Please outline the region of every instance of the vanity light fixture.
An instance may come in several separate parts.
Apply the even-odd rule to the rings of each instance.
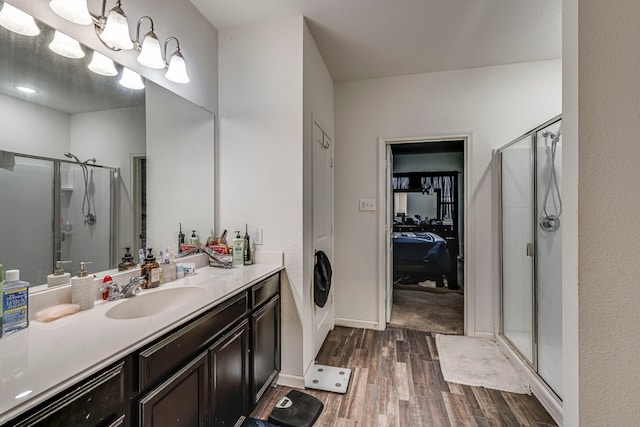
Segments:
[[[92,59],[88,66],[91,71],[97,74],[105,76],[117,76],[118,72],[112,60],[109,58],[98,52],[94,51],[93,54]]]
[[[58,15],[71,22],[81,25],[89,25],[93,23],[92,18],[88,11],[87,0],[51,0],[49,3],[50,8]]]
[[[129,34],[129,28],[127,18],[121,7],[121,0],[116,0],[116,6],[109,11],[107,16],[105,17],[106,0],[103,0],[102,11],[101,17],[97,17],[96,30],[101,41],[108,47],[113,50],[130,50],[134,47]]]
[[[145,87],[144,83],[142,80],[141,76],[137,73],[133,71],[128,68],[124,67],[122,75],[119,81],[121,85],[127,88],[137,90],[144,89]]]
[[[185,84],[190,81],[186,71],[186,65],[183,57],[181,53],[178,39],[172,36],[167,39],[164,44],[164,56],[167,57],[167,45],[171,39],[176,41],[177,46],[175,51],[171,55],[168,62],[168,69],[165,75],[167,79],[176,83]]]
[[[140,51],[137,60],[139,63],[150,68],[157,69],[162,69],[166,66],[162,54],[160,44],[156,35],[154,32],[154,24],[152,19],[148,16],[144,16],[139,19],[137,24],[136,39],[134,43],[135,48]],[[150,23],[150,31],[145,34],[142,43],[140,43],[140,26],[144,19],[148,19]]]
[[[170,37],[164,42],[164,51],[154,30],[154,23],[151,17],[145,15],[138,20],[135,41],[131,40],[127,18],[121,7],[121,0],[116,0],[116,6],[106,12],[106,6],[107,0],[102,0],[101,14],[97,16],[89,12],[87,8],[87,0],[50,0],[49,4],[51,9],[60,16],[68,21],[83,25],[93,23],[96,33],[103,44],[110,49],[115,51],[135,49],[138,53],[137,58],[138,63],[153,69],[167,69],[165,76],[170,81],[183,84],[189,83],[185,61],[180,49],[179,40],[175,37]],[[140,28],[143,20],[149,20],[150,29],[140,41]],[[167,57],[167,44],[174,39],[177,45],[176,49],[171,55]],[[96,70],[101,68],[96,64],[95,68],[90,64],[89,68],[98,74],[109,75],[113,75],[113,71],[109,68],[108,74]],[[96,60],[94,54],[94,61],[105,62],[102,58]],[[0,0],[1,7],[3,0]],[[136,87],[141,85],[136,83]]]
[[[75,59],[83,58],[85,54],[80,45],[78,41],[57,30],[56,30],[54,34],[54,40],[49,44],[49,48],[54,52],[64,57]]]
[[[0,25],[9,30],[16,33],[27,36],[36,36],[40,34],[40,30],[36,24],[34,18],[30,15],[22,11],[7,3],[4,4],[0,11]]]

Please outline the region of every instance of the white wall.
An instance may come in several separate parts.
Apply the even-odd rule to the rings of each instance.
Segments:
[[[565,134],[564,148],[575,147],[563,155],[578,154],[578,249],[572,247],[572,260],[577,252],[578,266],[578,327],[577,358],[572,361],[578,365],[578,404],[580,425],[589,426],[611,425],[620,426],[636,426],[640,417],[640,406],[636,403],[640,391],[640,375],[638,327],[640,320],[638,281],[640,265],[637,261],[637,250],[640,237],[640,200],[634,190],[640,179],[640,146],[637,139],[640,134],[640,94],[639,90],[640,64],[636,51],[640,41],[637,19],[640,14],[640,3],[632,0],[620,0],[604,4],[596,0],[580,0],[578,12],[578,30],[579,45],[577,67],[568,68],[564,78],[570,84],[575,79],[578,83],[578,92],[570,91],[571,98],[567,100],[574,115],[570,118],[578,133]],[[572,179],[571,186],[575,185],[575,175],[568,176],[565,169],[565,180]],[[575,285],[573,281],[567,284],[573,290]],[[577,398],[571,397],[572,408]]]
[[[217,31],[188,0],[143,0],[123,2],[122,7],[128,18],[131,37],[135,38],[137,21],[141,16],[150,15],[154,21],[155,32],[162,43],[170,36],[179,38],[181,50],[187,64],[187,69],[191,82],[185,85],[170,82],[164,76],[164,71],[150,69],[139,64],[136,60],[136,55],[131,51],[114,52],[106,48],[97,37],[93,26],[84,26],[71,23],[56,15],[48,6],[48,1],[10,0],[6,2],[31,14],[46,23],[75,38],[90,48],[100,52],[162,86],[217,114],[218,83],[217,74]],[[95,14],[101,13],[102,0],[88,0],[89,11]],[[168,47],[169,52],[176,46],[172,41]],[[107,9],[114,7],[112,2],[108,2]],[[146,21],[140,32],[148,28]]]
[[[561,95],[561,61],[555,60],[438,73],[404,76],[336,84],[336,151],[335,156],[336,200],[335,277],[343,285],[336,289],[336,317],[346,322],[377,325],[379,314],[377,264],[377,213],[358,211],[358,199],[377,197],[377,138],[425,137],[430,135],[473,132],[473,141],[468,154],[472,160],[469,191],[472,196],[471,219],[467,233],[471,233],[476,246],[467,248],[467,259],[473,256],[476,269],[465,280],[467,286],[475,286],[475,329],[469,333],[493,333],[497,325],[498,254],[496,206],[492,167],[492,150],[506,143],[560,113]]]
[[[68,114],[0,94],[0,128],[2,132],[0,139],[0,149],[18,153],[57,158],[63,158],[65,152],[69,150],[70,130],[70,118]]]
[[[282,286],[282,374],[303,375],[302,329],[307,317],[303,300],[304,288],[303,271],[303,17],[294,17],[221,31],[219,40],[220,110],[220,225],[231,232],[244,229],[245,223],[252,227],[263,228],[264,244],[255,250],[284,250],[285,271]]]
[[[578,135],[578,0],[562,0],[563,72],[562,85],[563,97],[562,104],[563,160],[562,165],[563,179],[562,186],[564,219],[562,231],[562,257],[563,261],[562,278],[563,287],[562,292],[563,308],[562,312],[563,358],[563,423],[567,426],[579,426],[579,391],[580,387],[579,374],[579,350],[578,281],[578,168],[579,164]]]
[[[215,152],[215,124],[213,115],[184,99],[150,82],[147,82],[146,103],[147,195],[147,246],[153,249],[154,254],[168,247],[177,254],[179,225],[182,221],[182,230],[189,237],[193,229],[204,243],[215,226],[215,193],[214,188]]]

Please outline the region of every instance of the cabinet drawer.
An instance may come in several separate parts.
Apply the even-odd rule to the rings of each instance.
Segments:
[[[125,408],[125,362],[123,361],[115,366],[100,373],[88,380],[71,388],[40,408],[36,410],[29,416],[16,424],[16,426],[77,426],[82,425],[103,426],[118,425],[116,421],[123,421]]]
[[[248,309],[247,293],[243,293],[222,304],[200,318],[175,332],[138,354],[139,370],[139,390],[143,390],[169,373],[174,369],[180,366],[197,351],[205,346],[214,338],[226,328],[234,323],[239,319],[247,315]]]
[[[252,295],[252,310],[260,306],[267,301],[272,297],[280,292],[280,272],[272,276],[253,286],[251,291]]]

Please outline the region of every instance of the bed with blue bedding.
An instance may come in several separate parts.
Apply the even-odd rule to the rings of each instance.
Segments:
[[[429,232],[392,232],[394,271],[394,282],[415,283],[426,280],[434,280],[437,286],[443,286],[446,277],[449,289],[458,289],[454,272],[455,266],[445,239],[436,234]]]

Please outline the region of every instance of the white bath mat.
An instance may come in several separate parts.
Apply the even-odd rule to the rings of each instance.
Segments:
[[[305,378],[305,387],[320,390],[341,393],[346,393],[351,373],[351,369],[322,365],[317,364],[311,367]]]
[[[467,385],[524,394],[531,394],[530,387],[518,371],[504,354],[500,350],[495,342],[484,338],[446,335],[437,334],[436,343],[442,372],[445,381]]]

